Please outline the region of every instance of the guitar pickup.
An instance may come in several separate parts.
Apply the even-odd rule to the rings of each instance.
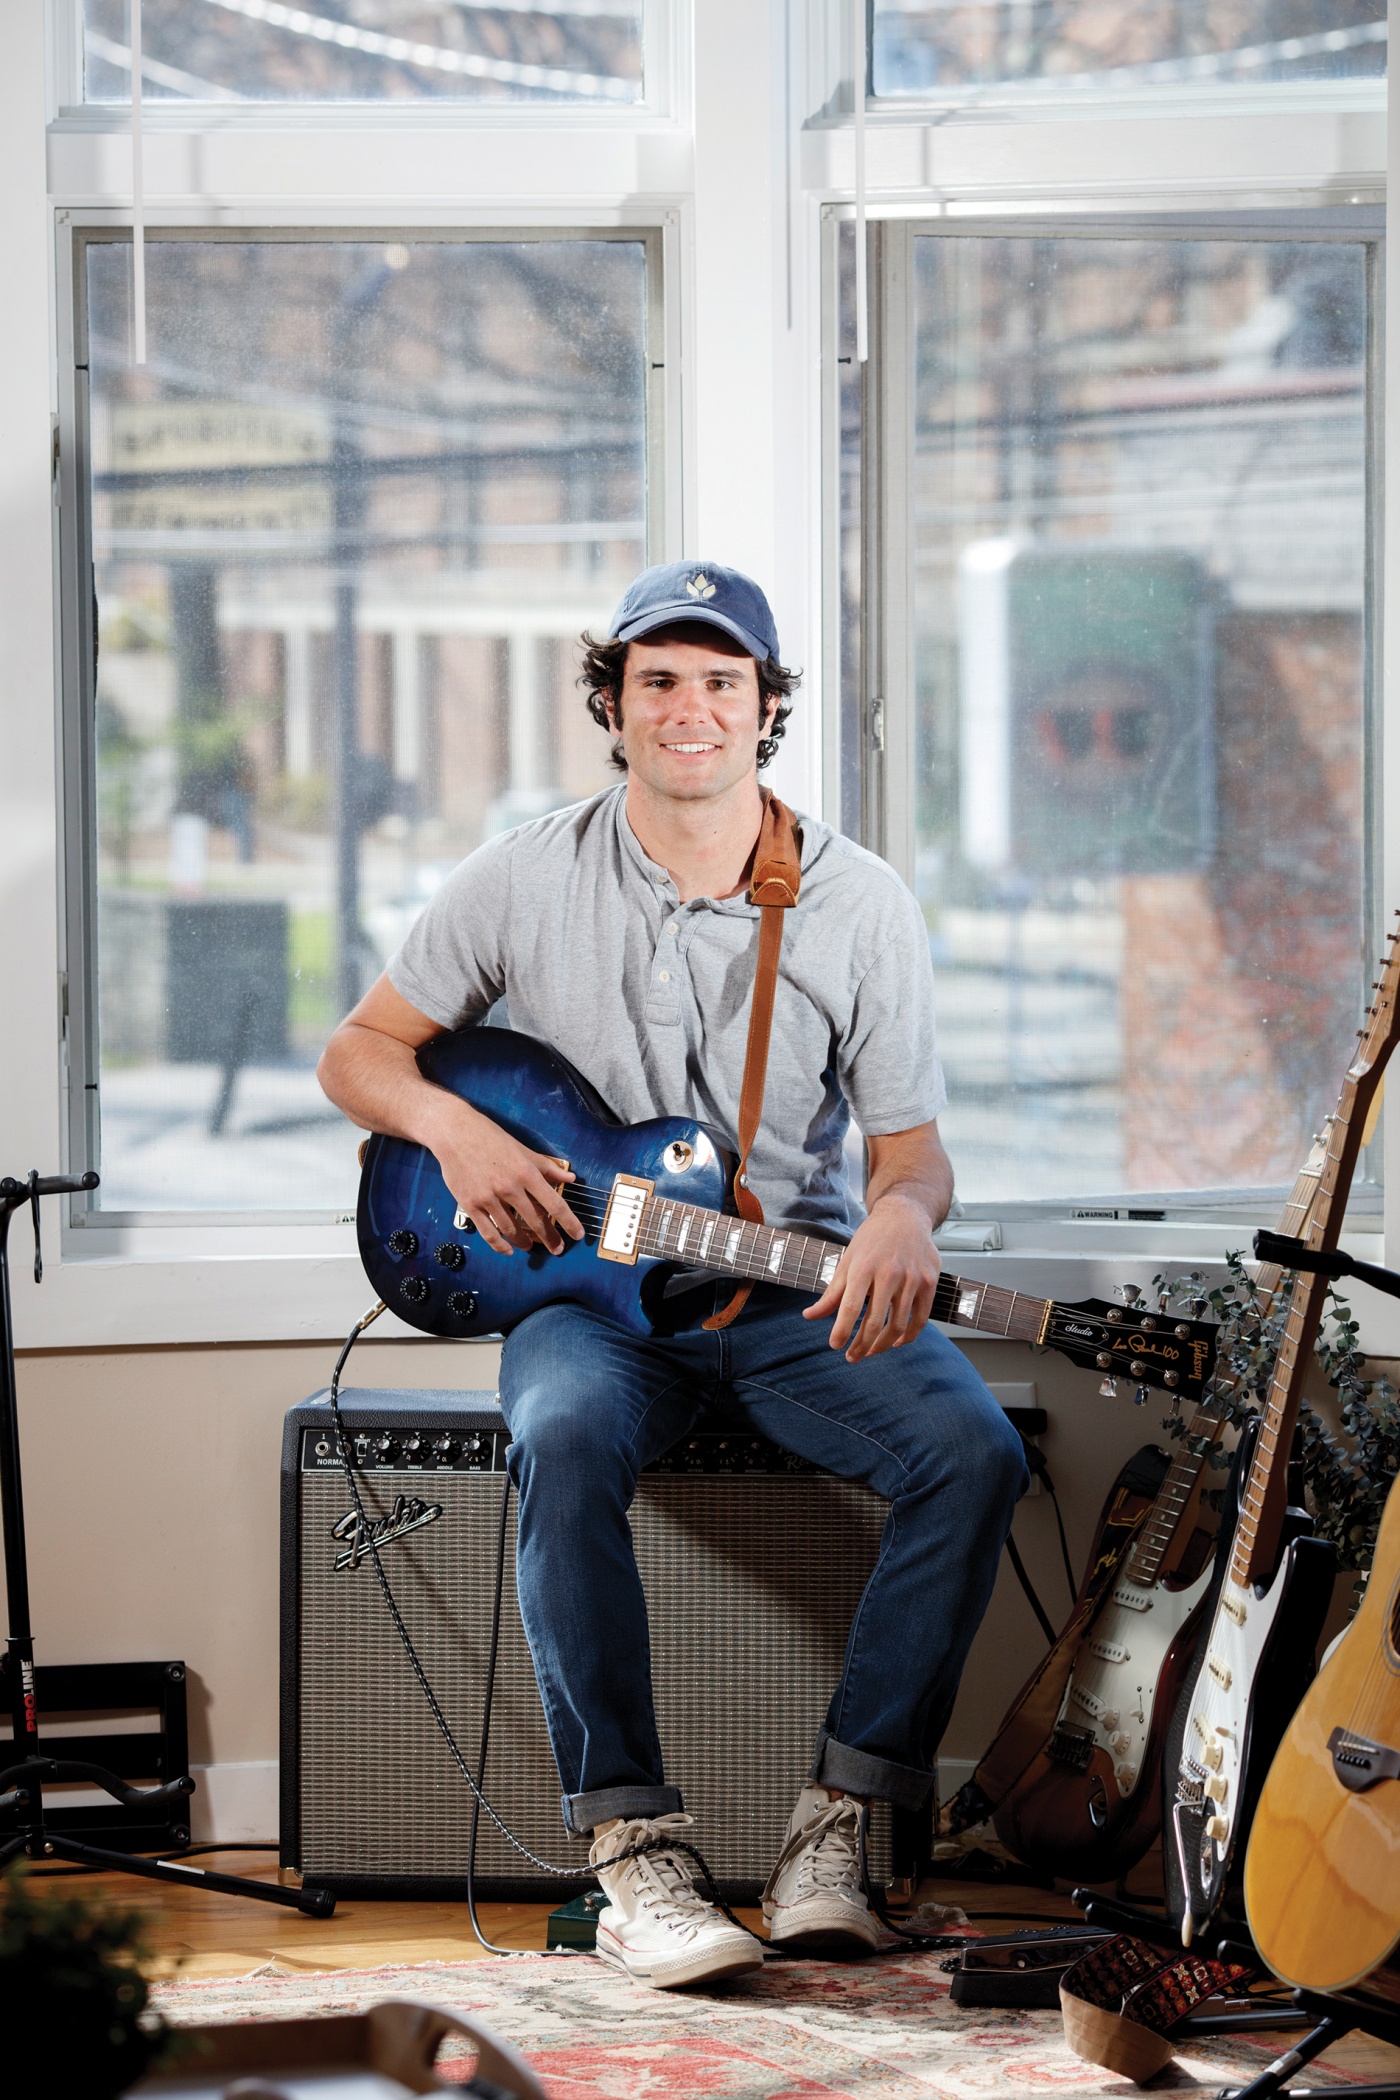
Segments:
[[[621,1174],[615,1177],[597,1250],[600,1259],[634,1266],[638,1256],[638,1243],[642,1222],[654,1185],[650,1180]]]
[[[1120,1584],[1112,1593],[1112,1602],[1134,1611],[1145,1612],[1152,1610],[1152,1595],[1150,1591]]]
[[[1365,1792],[1383,1780],[1400,1778],[1400,1751],[1388,1746],[1360,1736],[1340,1726],[1333,1730],[1327,1745],[1332,1757],[1335,1773],[1341,1784],[1351,1792]]]

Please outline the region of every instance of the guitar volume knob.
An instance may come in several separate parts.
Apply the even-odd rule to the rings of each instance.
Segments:
[[[426,1279],[416,1276],[411,1276],[404,1279],[400,1286],[400,1295],[410,1304],[421,1305],[429,1299],[430,1287]]]
[[[453,1272],[459,1271],[465,1264],[466,1256],[465,1251],[457,1242],[445,1241],[434,1250],[434,1260],[441,1266]]]
[[[1228,1837],[1230,1829],[1230,1823],[1228,1817],[1221,1815],[1213,1815],[1207,1821],[1205,1827],[1205,1836],[1214,1842],[1223,1844]]]
[[[450,1294],[447,1302],[449,1312],[458,1318],[469,1319],[475,1316],[478,1304],[477,1294],[471,1292],[455,1291]]]
[[[394,1231],[389,1235],[387,1244],[391,1252],[403,1258],[411,1258],[418,1250],[419,1242],[416,1233],[407,1228],[401,1228]]]

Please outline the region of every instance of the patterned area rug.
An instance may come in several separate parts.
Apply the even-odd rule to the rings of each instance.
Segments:
[[[482,2020],[515,2044],[534,2064],[553,2100],[669,2100],[681,2095],[717,2100],[978,2100],[998,2094],[1132,2095],[1131,2083],[1080,2061],[1065,2046],[1059,2014],[967,2011],[952,2005],[937,1953],[851,1965],[811,1962],[772,1964],[759,1975],[711,1993],[653,1993],[589,1956],[541,1956],[293,1975],[265,1971],[244,1979],[171,1983],[156,1988],[153,2001],[173,2024],[287,2018],[362,2009],[386,1997],[426,1999]],[[1239,2087],[1259,2072],[1287,2042],[1264,2046],[1233,2037],[1192,2042],[1152,2085],[1152,2092]],[[1350,2082],[1320,2065],[1308,2071],[1310,2085]],[[450,2079],[453,2062],[445,2057],[438,2067]]]

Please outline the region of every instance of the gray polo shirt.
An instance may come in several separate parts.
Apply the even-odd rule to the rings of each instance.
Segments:
[[[680,900],[667,871],[647,857],[626,819],[624,784],[491,839],[459,865],[436,893],[387,967],[390,980],[406,1001],[446,1028],[478,1021],[504,999],[510,1027],[552,1045],[581,1071],[623,1123],[677,1115],[705,1122],[737,1150],[736,1131],[760,913],[743,898]],[[842,1146],[852,1117],[867,1136],[892,1133],[927,1123],[947,1099],[935,1046],[932,972],[926,931],[915,899],[888,865],[818,820],[803,816],[801,899],[786,915],[761,1130],[751,1159],[750,1182],[770,1223],[813,1224],[847,1236],[864,1215],[849,1180]]]

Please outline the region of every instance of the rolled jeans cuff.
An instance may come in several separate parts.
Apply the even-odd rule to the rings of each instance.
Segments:
[[[912,1768],[843,1744],[824,1730],[820,1734],[809,1776],[809,1782],[862,1797],[884,1800],[901,1809],[917,1812],[924,1804],[936,1780],[933,1773]]]
[[[645,1786],[635,1785],[605,1788],[561,1798],[565,1828],[571,1836],[586,1836],[599,1825],[617,1819],[655,1818],[660,1815],[684,1811],[680,1790],[670,1786]]]

